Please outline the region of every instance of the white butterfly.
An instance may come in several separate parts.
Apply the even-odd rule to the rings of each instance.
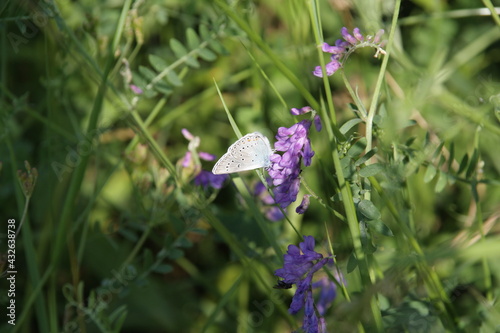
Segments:
[[[212,171],[215,174],[224,174],[269,167],[271,164],[270,157],[273,152],[268,139],[262,134],[258,132],[254,132],[244,136],[231,145],[228,149],[227,153],[220,158],[215,165]]]

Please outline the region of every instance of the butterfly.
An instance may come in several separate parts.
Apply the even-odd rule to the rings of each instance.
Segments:
[[[264,135],[259,132],[254,132],[244,136],[231,145],[228,149],[227,153],[222,156],[217,162],[212,171],[213,174],[225,174],[261,168],[268,168],[271,164],[270,157],[273,152],[268,139]]]

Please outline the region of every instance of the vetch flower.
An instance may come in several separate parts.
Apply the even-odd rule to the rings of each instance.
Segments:
[[[361,32],[359,28],[354,28],[351,35],[346,27],[341,28],[341,34],[344,40],[337,40],[334,46],[324,43],[322,46],[322,51],[331,54],[331,61],[325,65],[325,69],[327,76],[333,75],[342,65],[352,52],[361,47],[372,47],[376,49],[375,57],[377,57],[381,54],[387,54],[383,48],[385,41],[380,41],[381,37],[384,32],[383,28],[377,32],[375,36],[369,36],[371,35],[364,36]],[[316,66],[312,74],[318,77],[323,77],[322,66]]]
[[[302,328],[306,333],[319,332],[326,332],[326,326],[324,320],[318,317],[318,312],[320,316],[324,315],[327,306],[329,306],[335,297],[331,290],[331,285],[322,282],[318,284],[312,284],[314,274],[325,265],[333,263],[332,258],[328,257],[324,258],[323,255],[314,250],[315,242],[313,236],[304,236],[304,242],[299,243],[299,247],[292,244],[288,246],[288,250],[284,257],[284,263],[283,268],[275,270],[275,275],[282,278],[280,282],[282,286],[287,286],[296,285],[297,289],[292,299],[289,310],[290,314],[297,314],[300,310],[304,308],[304,316]],[[312,291],[313,287],[318,288],[322,288],[323,284],[328,289],[321,295],[322,289],[320,291],[320,298],[317,304],[315,304]]]
[[[296,213],[300,214],[304,214],[307,209],[308,208],[310,203],[310,199],[309,199],[311,195],[307,194],[306,195],[305,194],[301,203],[296,209]]]
[[[143,93],[143,90],[139,87],[133,84],[132,84],[129,86],[132,91],[136,94],[139,95]]]
[[[215,175],[210,171],[205,170],[201,170],[196,176],[194,180],[195,185],[203,186],[205,188],[212,187],[216,189],[218,189],[222,188],[222,186],[227,177],[227,175]]]
[[[183,159],[182,164],[183,167],[186,168],[190,166],[192,161],[192,155],[191,151],[187,151]]]
[[[284,216],[281,210],[275,205],[275,201],[271,195],[268,192],[265,185],[260,181],[255,185],[254,192],[254,196],[260,200],[264,207],[264,213],[267,219],[273,222],[283,220]],[[270,183],[270,179],[267,179],[267,182]]]
[[[326,311],[330,306],[333,301],[336,297],[337,293],[337,287],[335,283],[326,277],[322,277],[322,278],[312,284],[313,289],[319,289],[319,295],[318,299],[316,303],[316,307],[320,315],[323,316],[325,315]]]
[[[228,175],[215,175],[210,171],[201,169],[199,159],[207,161],[212,161],[216,159],[215,155],[205,152],[198,152],[197,149],[200,144],[200,138],[192,134],[186,129],[182,129],[181,132],[184,137],[189,141],[188,150],[184,156],[181,163],[182,167],[186,169],[191,167],[194,163],[194,184],[206,188],[211,187],[216,189],[220,189],[225,181],[228,177]],[[197,155],[196,159],[193,155]]]
[[[209,153],[203,152],[199,152],[199,157],[204,160],[207,161],[212,161],[216,159],[216,155],[211,154]]]
[[[311,147],[309,136],[309,132],[312,122],[311,120],[307,119],[299,122],[288,128],[284,127],[280,127],[276,136],[277,141],[275,142],[274,147],[276,152],[283,152],[283,154],[275,153],[270,156],[271,166],[267,169],[274,186],[273,191],[276,202],[283,210],[293,202],[295,202],[300,188],[300,183],[301,163],[306,167],[311,165],[314,152]],[[311,107],[307,106],[300,109],[294,108],[290,110],[293,115],[299,115],[312,112],[316,129],[321,129],[319,117],[316,119],[316,113]]]
[[[322,125],[321,120],[319,116],[319,115],[316,114],[313,118],[313,122],[315,126],[317,132],[320,132],[322,128]]]

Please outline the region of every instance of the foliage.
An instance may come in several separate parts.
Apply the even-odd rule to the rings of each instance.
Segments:
[[[0,248],[3,259],[0,303],[5,309],[10,303],[11,275],[15,276],[15,326],[3,319],[0,323],[1,332],[116,332],[149,331],[172,332],[311,332],[326,325],[328,332],[416,332],[431,331],[493,332],[500,329],[499,282],[500,154],[500,85],[497,78],[500,18],[489,0],[479,3],[407,1],[230,1],[78,1],[9,2],[1,6],[0,111],[0,201],[2,205]],[[295,154],[298,160],[307,158],[295,175],[300,188],[298,200],[281,211],[268,193],[257,190],[270,170],[232,174],[220,189],[211,182],[212,154],[221,156],[240,134],[260,131],[274,142],[279,129],[292,133],[296,123],[317,125],[320,119],[323,130],[306,132],[307,140]],[[305,276],[286,260],[303,263],[305,256],[309,271]],[[277,279],[275,271],[295,275],[295,280]],[[338,38],[353,41],[333,49]],[[279,135],[282,146],[294,135]],[[331,52],[342,52],[343,57],[331,58]],[[327,71],[333,61],[336,70]]]

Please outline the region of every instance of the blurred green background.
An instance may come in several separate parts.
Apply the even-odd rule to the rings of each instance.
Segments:
[[[25,220],[16,244],[16,326],[9,325],[4,315],[0,321],[1,332],[290,332],[301,323],[286,313],[293,291],[273,290],[274,272],[283,263],[254,219],[266,209],[259,203],[249,208],[239,189],[228,182],[220,191],[196,186],[191,182],[198,169],[180,165],[190,143],[180,133],[184,127],[201,140],[198,150],[221,156],[236,137],[225,113],[221,97],[243,133],[260,131],[272,140],[278,128],[297,122],[288,109],[308,105],[305,97],[275,63],[278,58],[319,102],[332,93],[339,126],[353,118],[352,101],[339,74],[330,78],[332,90],[325,93],[322,81],[311,74],[319,63],[307,1],[233,1],[173,0],[169,1],[7,1],[0,6],[0,109],[1,115],[0,154],[1,254],[7,254],[7,219]],[[500,143],[500,27],[486,8],[491,2],[403,0],[378,110],[382,121],[374,134],[380,162],[386,163],[388,172],[377,176],[390,203],[412,212],[402,220],[411,225],[433,271],[437,273],[456,310],[457,327],[469,332],[493,332],[500,327],[499,291]],[[380,297],[388,332],[443,330],[410,259],[405,237],[377,235],[372,241],[378,249],[374,255],[385,276],[374,286]],[[338,263],[354,296],[350,303],[340,294],[327,317],[329,331],[356,332],[367,307],[358,279],[347,268],[352,248],[348,227],[314,199],[303,217],[290,208],[290,219],[303,235],[314,235],[323,254],[328,252],[325,224],[332,241]],[[343,26],[373,35],[383,27],[387,39],[395,1],[319,1],[324,40],[333,45]],[[316,154],[311,167],[302,173],[309,186],[330,204],[336,190],[332,186],[331,148],[325,130],[310,137]],[[373,49],[364,49],[348,58],[344,74],[368,108],[382,60],[373,58]],[[286,222],[266,223],[282,251],[300,241]],[[26,171],[24,160],[37,169],[38,178],[28,203],[18,180],[18,170]],[[373,195],[385,222],[394,232],[398,227],[382,197]],[[453,176],[466,154],[474,164],[469,177]],[[8,281],[1,279],[0,306],[6,309]],[[254,172],[239,175],[252,188],[258,180]],[[202,169],[211,170],[213,162],[201,161]],[[359,138],[364,134],[363,124],[354,130]],[[433,154],[442,141],[443,152]],[[250,37],[242,24],[255,33]]]

